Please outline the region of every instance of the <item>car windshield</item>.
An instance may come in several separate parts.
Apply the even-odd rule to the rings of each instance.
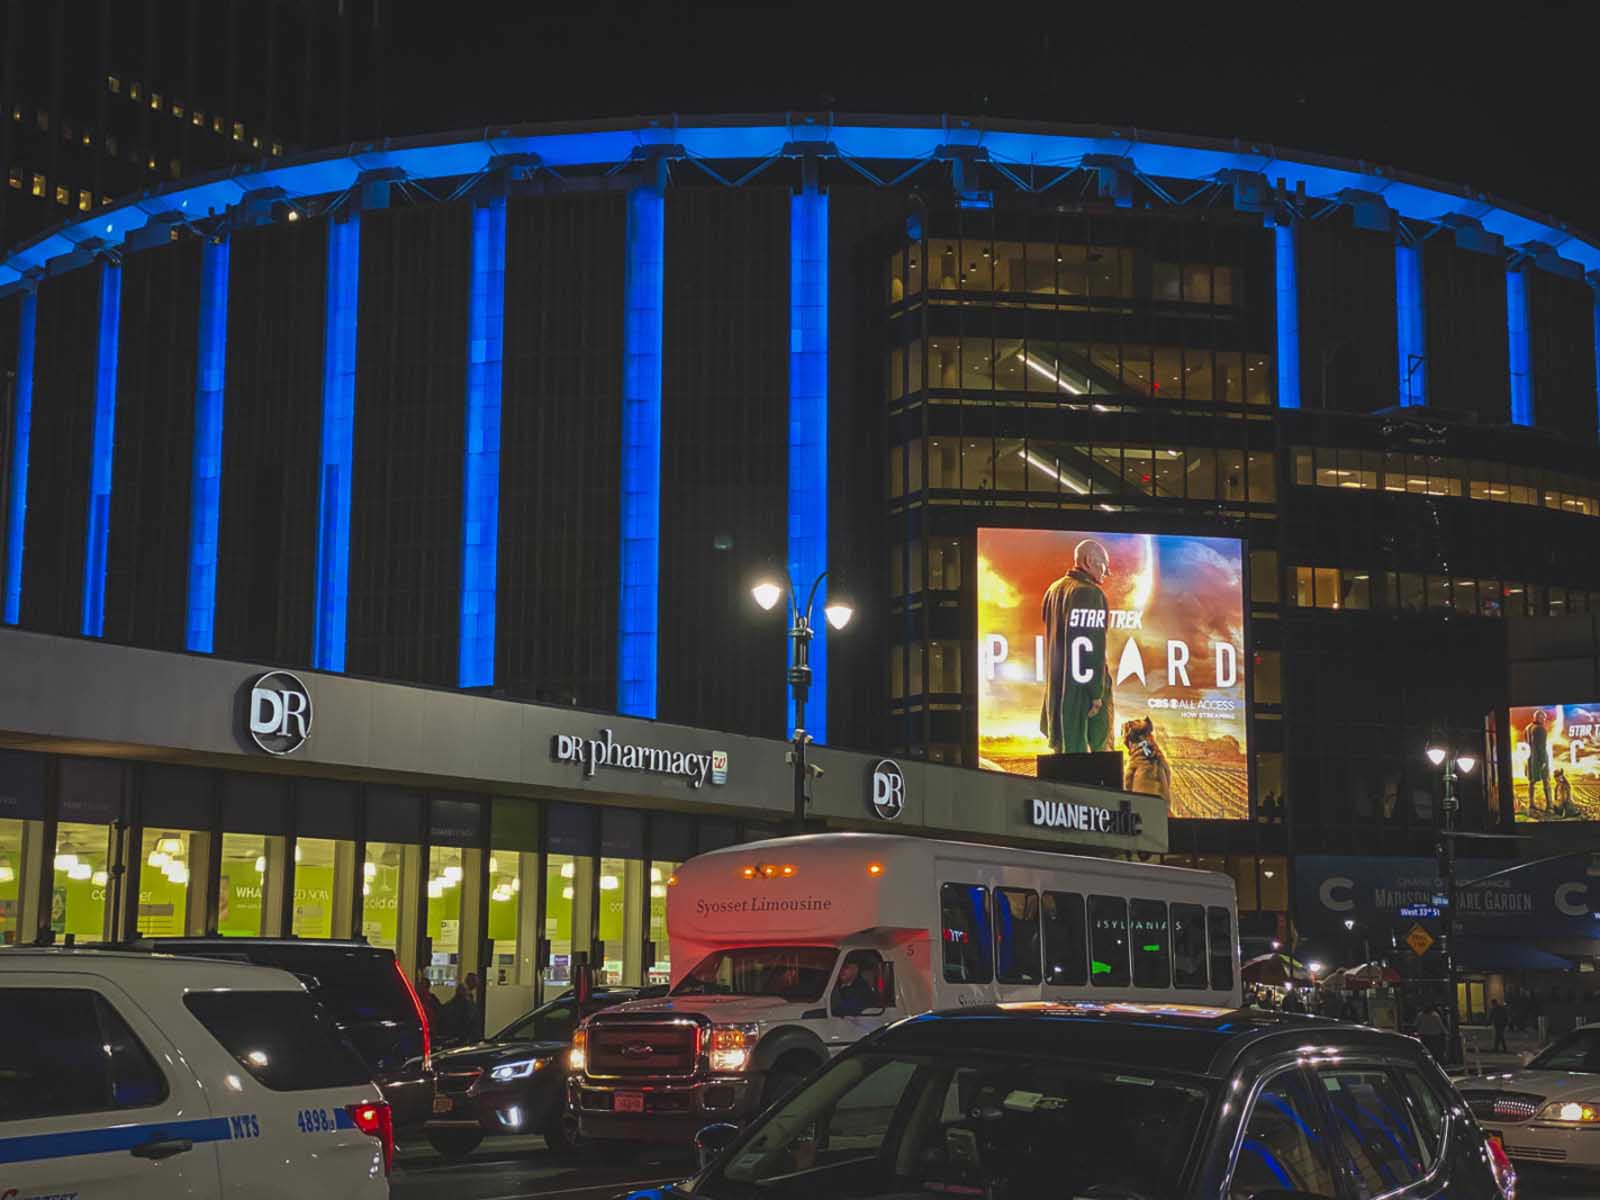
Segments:
[[[523,1016],[491,1036],[490,1040],[496,1042],[535,1041],[569,1041],[576,1024],[576,1001],[569,990],[557,998]]]
[[[1530,1061],[1529,1069],[1594,1073],[1600,1073],[1600,1027],[1575,1031],[1561,1039]]]
[[[672,995],[703,995],[718,994],[779,997],[792,1002],[811,1002],[820,999],[830,976],[838,951],[832,947],[748,947],[715,951],[706,957],[674,988]]]
[[[1034,1056],[1013,1058],[950,1050],[929,1053],[869,1051],[843,1056],[812,1082],[773,1108],[690,1190],[711,1200],[829,1196],[858,1198],[1074,1196],[1096,1187],[1117,1200],[1162,1200],[1179,1195],[1211,1098],[1208,1086],[1191,1080]]]

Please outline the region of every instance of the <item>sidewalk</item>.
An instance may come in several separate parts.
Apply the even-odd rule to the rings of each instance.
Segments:
[[[1542,1047],[1534,1031],[1518,1031],[1508,1030],[1506,1036],[1507,1050],[1503,1052],[1493,1051],[1494,1035],[1492,1028],[1486,1025],[1463,1025],[1461,1029],[1464,1069],[1469,1074],[1483,1074],[1520,1068],[1523,1064],[1521,1055],[1537,1053]]]

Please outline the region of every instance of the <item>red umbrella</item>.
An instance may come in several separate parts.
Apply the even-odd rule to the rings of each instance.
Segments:
[[[1367,987],[1380,985],[1392,985],[1401,983],[1404,979],[1395,968],[1387,964],[1376,962],[1370,962],[1351,969],[1345,978],[1354,986]]]

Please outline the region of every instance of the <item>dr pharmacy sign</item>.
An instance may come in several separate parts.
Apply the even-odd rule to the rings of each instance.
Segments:
[[[276,756],[293,753],[306,742],[312,723],[312,707],[309,692],[304,683],[289,672],[272,672],[259,677],[251,687],[247,720],[249,734],[257,746],[267,753]]]
[[[582,764],[586,778],[593,778],[600,767],[658,774],[685,778],[691,788],[697,789],[708,783],[719,785],[727,783],[728,757],[726,750],[704,753],[669,750],[643,745],[632,745],[616,742],[611,729],[602,729],[597,739],[558,733],[552,740],[553,761]]]

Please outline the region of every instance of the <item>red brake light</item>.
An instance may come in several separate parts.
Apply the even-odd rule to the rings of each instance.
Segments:
[[[1493,1172],[1500,1191],[1505,1200],[1515,1200],[1517,1176],[1514,1168],[1498,1137],[1488,1137],[1487,1141]]]
[[[388,1104],[382,1101],[349,1105],[347,1110],[355,1126],[360,1132],[379,1139],[382,1147],[384,1166],[386,1177],[391,1173],[394,1148],[392,1114]]]
[[[401,966],[398,959],[395,959],[395,968],[411,1000],[420,1023],[422,1034],[422,1055],[424,1072],[431,1072],[431,1036],[427,1014],[412,983]]]

